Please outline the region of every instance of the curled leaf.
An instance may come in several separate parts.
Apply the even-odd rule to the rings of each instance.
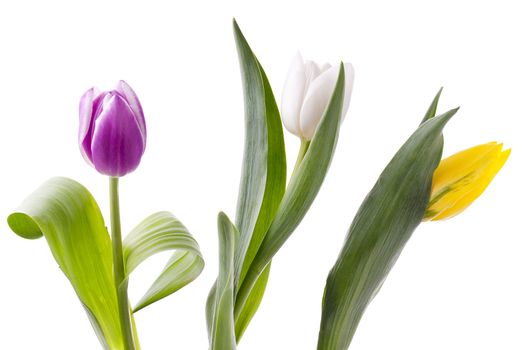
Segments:
[[[111,241],[98,205],[88,190],[76,181],[70,179],[57,177],[49,180],[43,184],[24,201],[15,212],[8,217],[8,223],[12,230],[22,237],[32,239],[44,236],[55,259],[63,272],[69,280],[86,311],[102,345],[107,349],[123,349],[115,288],[113,282]]]
[[[123,242],[123,251],[127,277],[142,262],[153,255],[170,249],[175,251],[163,270],[134,308],[135,312],[175,292],[189,283],[199,276],[204,267],[204,262],[197,242],[182,223],[169,212],[158,212],[146,218],[129,233]]]

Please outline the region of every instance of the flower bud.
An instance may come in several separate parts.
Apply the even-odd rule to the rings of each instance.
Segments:
[[[288,131],[305,140],[311,140],[328,104],[334,90],[338,75],[339,67],[326,64],[321,66],[312,61],[304,61],[301,55],[298,53],[291,65],[282,95],[281,112],[283,122]],[[345,92],[342,116],[344,118],[349,106],[354,77],[354,71],[351,63],[344,63],[345,75]]]
[[[450,218],[460,213],[464,210],[476,199],[482,194],[505,163],[510,154],[510,149],[502,150],[503,145],[495,142],[479,145],[455,154],[441,161],[433,176],[432,188],[430,201],[426,211],[424,220],[440,220]]]
[[[137,168],[145,150],[146,142],[146,126],[142,108],[137,96],[127,83],[121,80],[113,91],[100,92],[95,88],[90,89],[81,97],[79,111],[79,144],[81,152],[86,161],[102,174],[115,177],[124,176]]]

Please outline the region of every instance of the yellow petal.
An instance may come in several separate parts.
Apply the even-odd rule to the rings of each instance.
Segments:
[[[436,215],[454,206],[464,195],[469,189],[469,184],[475,184],[481,175],[490,164],[490,160],[498,156],[501,151],[502,146],[495,143],[484,144],[458,153],[442,161],[434,173],[431,198],[429,204],[429,208]]]
[[[485,144],[473,147],[455,154],[448,158],[442,160],[440,164],[434,173],[431,196],[424,220],[439,220],[451,218],[464,210],[476,199],[480,196],[487,187],[506,161],[510,153],[510,149],[502,151],[502,145],[495,142]]]

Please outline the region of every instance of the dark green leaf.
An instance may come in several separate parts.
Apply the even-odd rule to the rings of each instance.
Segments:
[[[259,277],[275,254],[289,237],[301,221],[318,193],[328,170],[337,142],[343,104],[345,79],[343,66],[341,63],[338,79],[332,96],[303,160],[291,180],[274,218],[254,259],[238,292],[236,303],[236,315],[241,310],[249,297],[249,293]]]
[[[440,97],[443,90],[443,88],[440,88],[429,107],[421,123],[422,124],[428,120],[434,117],[435,117]]]
[[[240,239],[236,248],[235,269],[235,281],[237,286],[241,283],[251,262],[255,256],[259,247],[276,212],[285,190],[286,182],[286,161],[282,126],[279,113],[268,79],[235,21],[234,31],[239,57],[245,102],[245,141],[243,165],[237,206],[236,225],[240,233]]]
[[[236,224],[240,234],[235,250],[234,286],[238,287],[242,281],[252,261],[255,256],[281,201],[286,185],[286,162],[283,133],[279,112],[269,83],[266,75],[235,21],[234,22],[234,33],[237,46],[241,70],[245,103],[245,138],[244,155],[238,201],[237,205]],[[247,293],[249,300],[235,315],[237,340],[239,340],[257,309],[262,299],[268,278],[270,268],[268,267],[265,274],[257,281],[254,288]],[[208,318],[212,318],[213,308],[209,307],[208,312]]]
[[[436,109],[431,107],[428,120],[417,129],[396,154],[384,170],[374,187],[364,201],[356,215],[347,235],[343,248],[327,279],[323,301],[322,317],[317,350],[347,350],[360,320],[367,306],[378,291],[411,235],[423,218],[429,199],[433,173],[440,161],[443,146],[442,129],[457,110],[457,108],[437,117],[431,118]]]

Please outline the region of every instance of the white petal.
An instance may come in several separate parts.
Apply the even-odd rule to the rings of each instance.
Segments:
[[[321,73],[321,71],[317,63],[316,63],[312,61],[306,61],[304,65],[305,67],[305,74],[306,78],[305,89],[303,94],[303,98],[304,100],[304,95],[308,89],[311,82],[317,78]]]
[[[325,72],[326,71],[330,68],[333,67],[328,63],[324,63],[320,68],[321,73]]]
[[[330,67],[330,65],[326,64],[321,69],[322,73],[311,83],[304,100],[300,115],[300,128],[302,137],[308,140],[312,138],[328,104],[336,84],[339,71],[339,66]],[[354,70],[351,63],[344,63],[345,75],[345,91],[343,105],[342,116],[343,120],[349,108],[353,86],[354,76]]]
[[[338,74],[339,67],[332,67],[319,75],[310,85],[308,90],[305,96],[300,115],[300,129],[303,138],[310,140],[313,136],[320,120],[325,110],[334,89]]]
[[[291,64],[283,90],[281,104],[281,114],[284,125],[288,131],[300,137],[299,130],[299,117],[305,89],[306,79],[305,65],[300,53],[298,53]]]

